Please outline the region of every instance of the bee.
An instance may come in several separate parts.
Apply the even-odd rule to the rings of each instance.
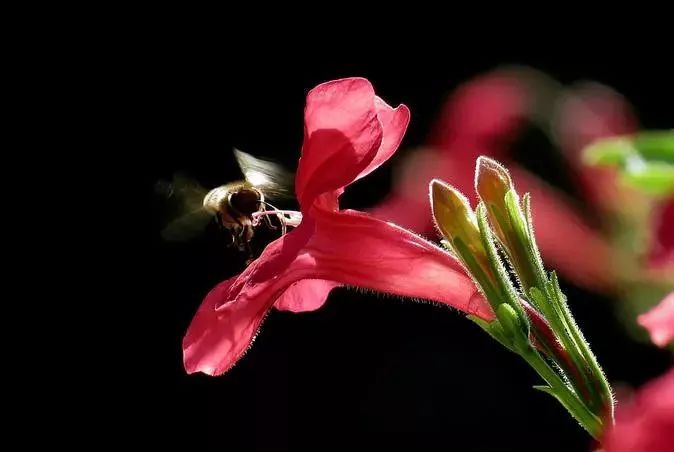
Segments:
[[[263,219],[271,229],[277,229],[269,217],[276,217],[284,235],[288,226],[296,226],[301,218],[297,212],[279,210],[269,203],[268,198],[289,197],[293,176],[278,164],[258,158],[234,148],[234,155],[245,179],[227,183],[209,190],[201,186],[197,182],[179,174],[175,175],[171,183],[161,182],[157,184],[158,192],[170,199],[175,199],[180,204],[179,209],[182,213],[169,223],[161,232],[162,237],[169,241],[179,241],[190,240],[204,231],[210,222],[215,221],[220,228],[231,237],[230,245],[251,255],[250,243],[254,236],[255,229]]]

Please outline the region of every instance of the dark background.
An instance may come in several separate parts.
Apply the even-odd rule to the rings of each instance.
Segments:
[[[128,314],[138,317],[143,340],[136,345],[143,364],[131,372],[145,387],[129,409],[143,419],[140,430],[149,445],[179,445],[188,450],[322,450],[395,445],[407,450],[519,450],[590,450],[590,439],[554,399],[530,387],[540,383],[534,372],[459,314],[448,309],[344,289],[334,290],[323,309],[307,314],[271,313],[248,354],[224,377],[186,376],[181,363],[181,338],[206,292],[216,283],[241,271],[242,259],[224,248],[215,230],[188,244],[166,244],[158,235],[163,223],[163,205],[152,193],[153,183],[181,169],[209,187],[240,177],[231,155],[233,145],[255,155],[273,158],[294,170],[301,145],[304,101],[307,91],[320,82],[347,76],[366,76],[390,105],[407,104],[413,113],[410,126],[395,160],[423,141],[444,99],[461,82],[501,64],[525,64],[544,71],[565,83],[593,78],[616,89],[632,101],[644,128],[671,127],[669,74],[653,68],[651,57],[609,55],[604,47],[583,46],[583,52],[567,49],[563,55],[474,54],[462,57],[446,51],[424,56],[412,50],[392,58],[375,52],[356,58],[345,50],[253,50],[235,53],[195,38],[143,47],[125,77],[135,99],[126,125],[139,136],[125,159],[142,172],[146,206],[145,243],[150,245],[149,261],[142,261],[147,291],[129,299]],[[670,361],[667,353],[627,338],[612,314],[612,301],[563,283],[573,311],[612,382],[639,385],[662,372]],[[382,199],[391,186],[391,162],[348,190],[342,201],[343,207],[364,208]],[[529,158],[534,150],[553,147],[541,133],[526,127],[516,143],[518,159],[568,190],[555,157],[547,163]]]

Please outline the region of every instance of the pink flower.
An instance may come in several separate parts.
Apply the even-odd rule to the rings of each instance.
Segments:
[[[187,373],[200,372],[212,375],[222,374],[234,365],[247,350],[272,306],[296,312],[314,310],[321,306],[332,288],[344,284],[402,296],[423,298],[440,302],[486,319],[493,318],[492,310],[454,258],[433,244],[402,228],[357,211],[340,210],[338,200],[345,187],[368,174],[383,163],[394,153],[402,139],[409,120],[409,110],[403,105],[393,109],[377,96],[367,79],[351,78],[320,84],[307,95],[304,142],[296,176],[296,190],[303,219],[297,228],[268,245],[261,255],[240,274],[217,285],[206,297],[194,318],[183,341],[184,363]]]
[[[526,110],[525,90],[514,79],[497,74],[490,74],[475,79],[460,87],[444,106],[437,124],[427,143],[427,147],[412,153],[403,163],[390,196],[382,203],[371,210],[374,215],[387,219],[422,234],[435,234],[426,196],[430,181],[436,178],[446,181],[471,199],[474,208],[476,201],[476,196],[473,188],[475,163],[480,154],[500,160],[507,159],[510,153],[509,147],[524,119]]]
[[[624,404],[619,404],[617,412],[615,425],[606,432],[603,442],[604,452],[669,452],[674,451],[674,369],[670,369],[666,374],[644,386],[636,395],[634,399]]]
[[[671,368],[666,374],[644,386],[636,395],[634,399],[618,405],[616,416],[615,425],[606,431],[603,441],[604,452],[640,452],[645,451],[674,452],[674,368]],[[652,341],[657,345],[663,347],[674,339],[674,291],[668,295],[654,308],[638,317],[638,323],[649,330]]]
[[[553,99],[540,99],[539,92],[549,93],[555,89],[539,89],[546,84],[539,73],[528,71],[497,71],[470,80],[454,93],[444,107],[426,148],[414,153],[405,161],[393,192],[384,202],[372,210],[376,216],[387,219],[419,233],[429,234],[433,232],[431,218],[420,195],[433,177],[446,180],[469,197],[474,206],[477,200],[473,188],[473,170],[476,158],[481,155],[497,159],[509,169],[516,185],[522,193],[530,192],[532,196],[532,214],[538,245],[546,262],[577,285],[601,292],[615,291],[619,282],[617,272],[613,272],[614,263],[622,261],[606,235],[592,225],[569,197],[519,165],[512,160],[513,142],[526,120],[541,114],[539,106]],[[593,87],[573,92],[559,110],[556,125],[561,145],[567,154],[572,172],[588,200],[600,208],[603,201],[609,204],[625,203],[624,198],[618,200],[614,174],[604,169],[590,168],[580,162],[580,150],[596,138],[634,132],[636,122],[623,99],[612,92]]]
[[[644,386],[636,395],[634,399],[618,405],[616,416],[615,425],[606,432],[603,440],[604,452],[639,452],[643,451],[674,452],[674,367],[664,375]],[[674,291],[667,296],[654,308],[638,317],[638,323],[648,329],[654,344],[663,347],[674,339]]]
[[[572,170],[570,175],[581,189],[584,197],[591,205],[602,209],[613,208],[623,202],[628,193],[620,188],[615,168],[589,165],[584,161],[583,152],[586,146],[598,139],[612,136],[634,133],[638,128],[638,123],[627,101],[616,92],[605,86],[595,83],[582,83],[575,86],[562,100],[553,125],[560,145]]]
[[[674,291],[668,295],[656,306],[646,313],[638,316],[638,323],[649,331],[652,342],[659,346],[663,347],[670,343],[674,338]]]
[[[649,259],[650,263],[656,267],[665,268],[674,266],[674,227],[671,226],[674,224],[674,198],[662,202],[656,214],[655,223],[655,242],[650,254]]]

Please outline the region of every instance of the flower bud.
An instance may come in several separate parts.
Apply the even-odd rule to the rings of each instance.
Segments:
[[[478,254],[486,254],[480,241],[480,236],[475,215],[468,202],[465,196],[452,187],[439,180],[433,179],[430,185],[432,210],[434,219],[437,226],[440,231],[451,245],[458,238],[474,252]]]
[[[486,208],[490,224],[495,234],[503,245],[525,293],[538,282],[536,278],[537,253],[532,252],[535,246],[528,230],[527,223],[527,218],[522,208],[519,197],[508,172],[501,164],[489,158],[482,156],[477,159],[475,187]]]
[[[497,278],[490,266],[488,254],[483,245],[475,214],[471,208],[465,196],[452,187],[441,181],[435,179],[430,182],[431,203],[435,224],[445,238],[451,250],[459,259],[482,290],[487,299],[494,308],[502,302],[503,298],[499,291],[499,286]]]
[[[480,155],[477,161],[476,169],[475,186],[477,192],[484,203],[491,221],[493,230],[502,242],[507,243],[506,235],[508,227],[508,215],[505,203],[506,194],[514,188],[508,172],[504,167],[494,160]]]

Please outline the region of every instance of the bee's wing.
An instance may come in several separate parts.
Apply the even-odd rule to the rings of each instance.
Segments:
[[[169,223],[161,232],[161,237],[168,241],[184,241],[193,239],[202,233],[213,217],[207,210],[201,208],[180,216]]]
[[[167,206],[171,212],[169,220],[160,235],[166,240],[175,241],[190,240],[202,232],[213,218],[212,214],[203,207],[203,200],[208,191],[197,182],[181,174],[175,174],[171,182],[160,181],[155,185],[156,190],[167,202]]]
[[[294,175],[278,164],[270,161],[257,158],[238,149],[234,149],[234,154],[238,164],[242,171],[246,181],[253,186],[259,188],[267,196],[273,198],[278,198],[291,197],[293,193],[293,187]]]

